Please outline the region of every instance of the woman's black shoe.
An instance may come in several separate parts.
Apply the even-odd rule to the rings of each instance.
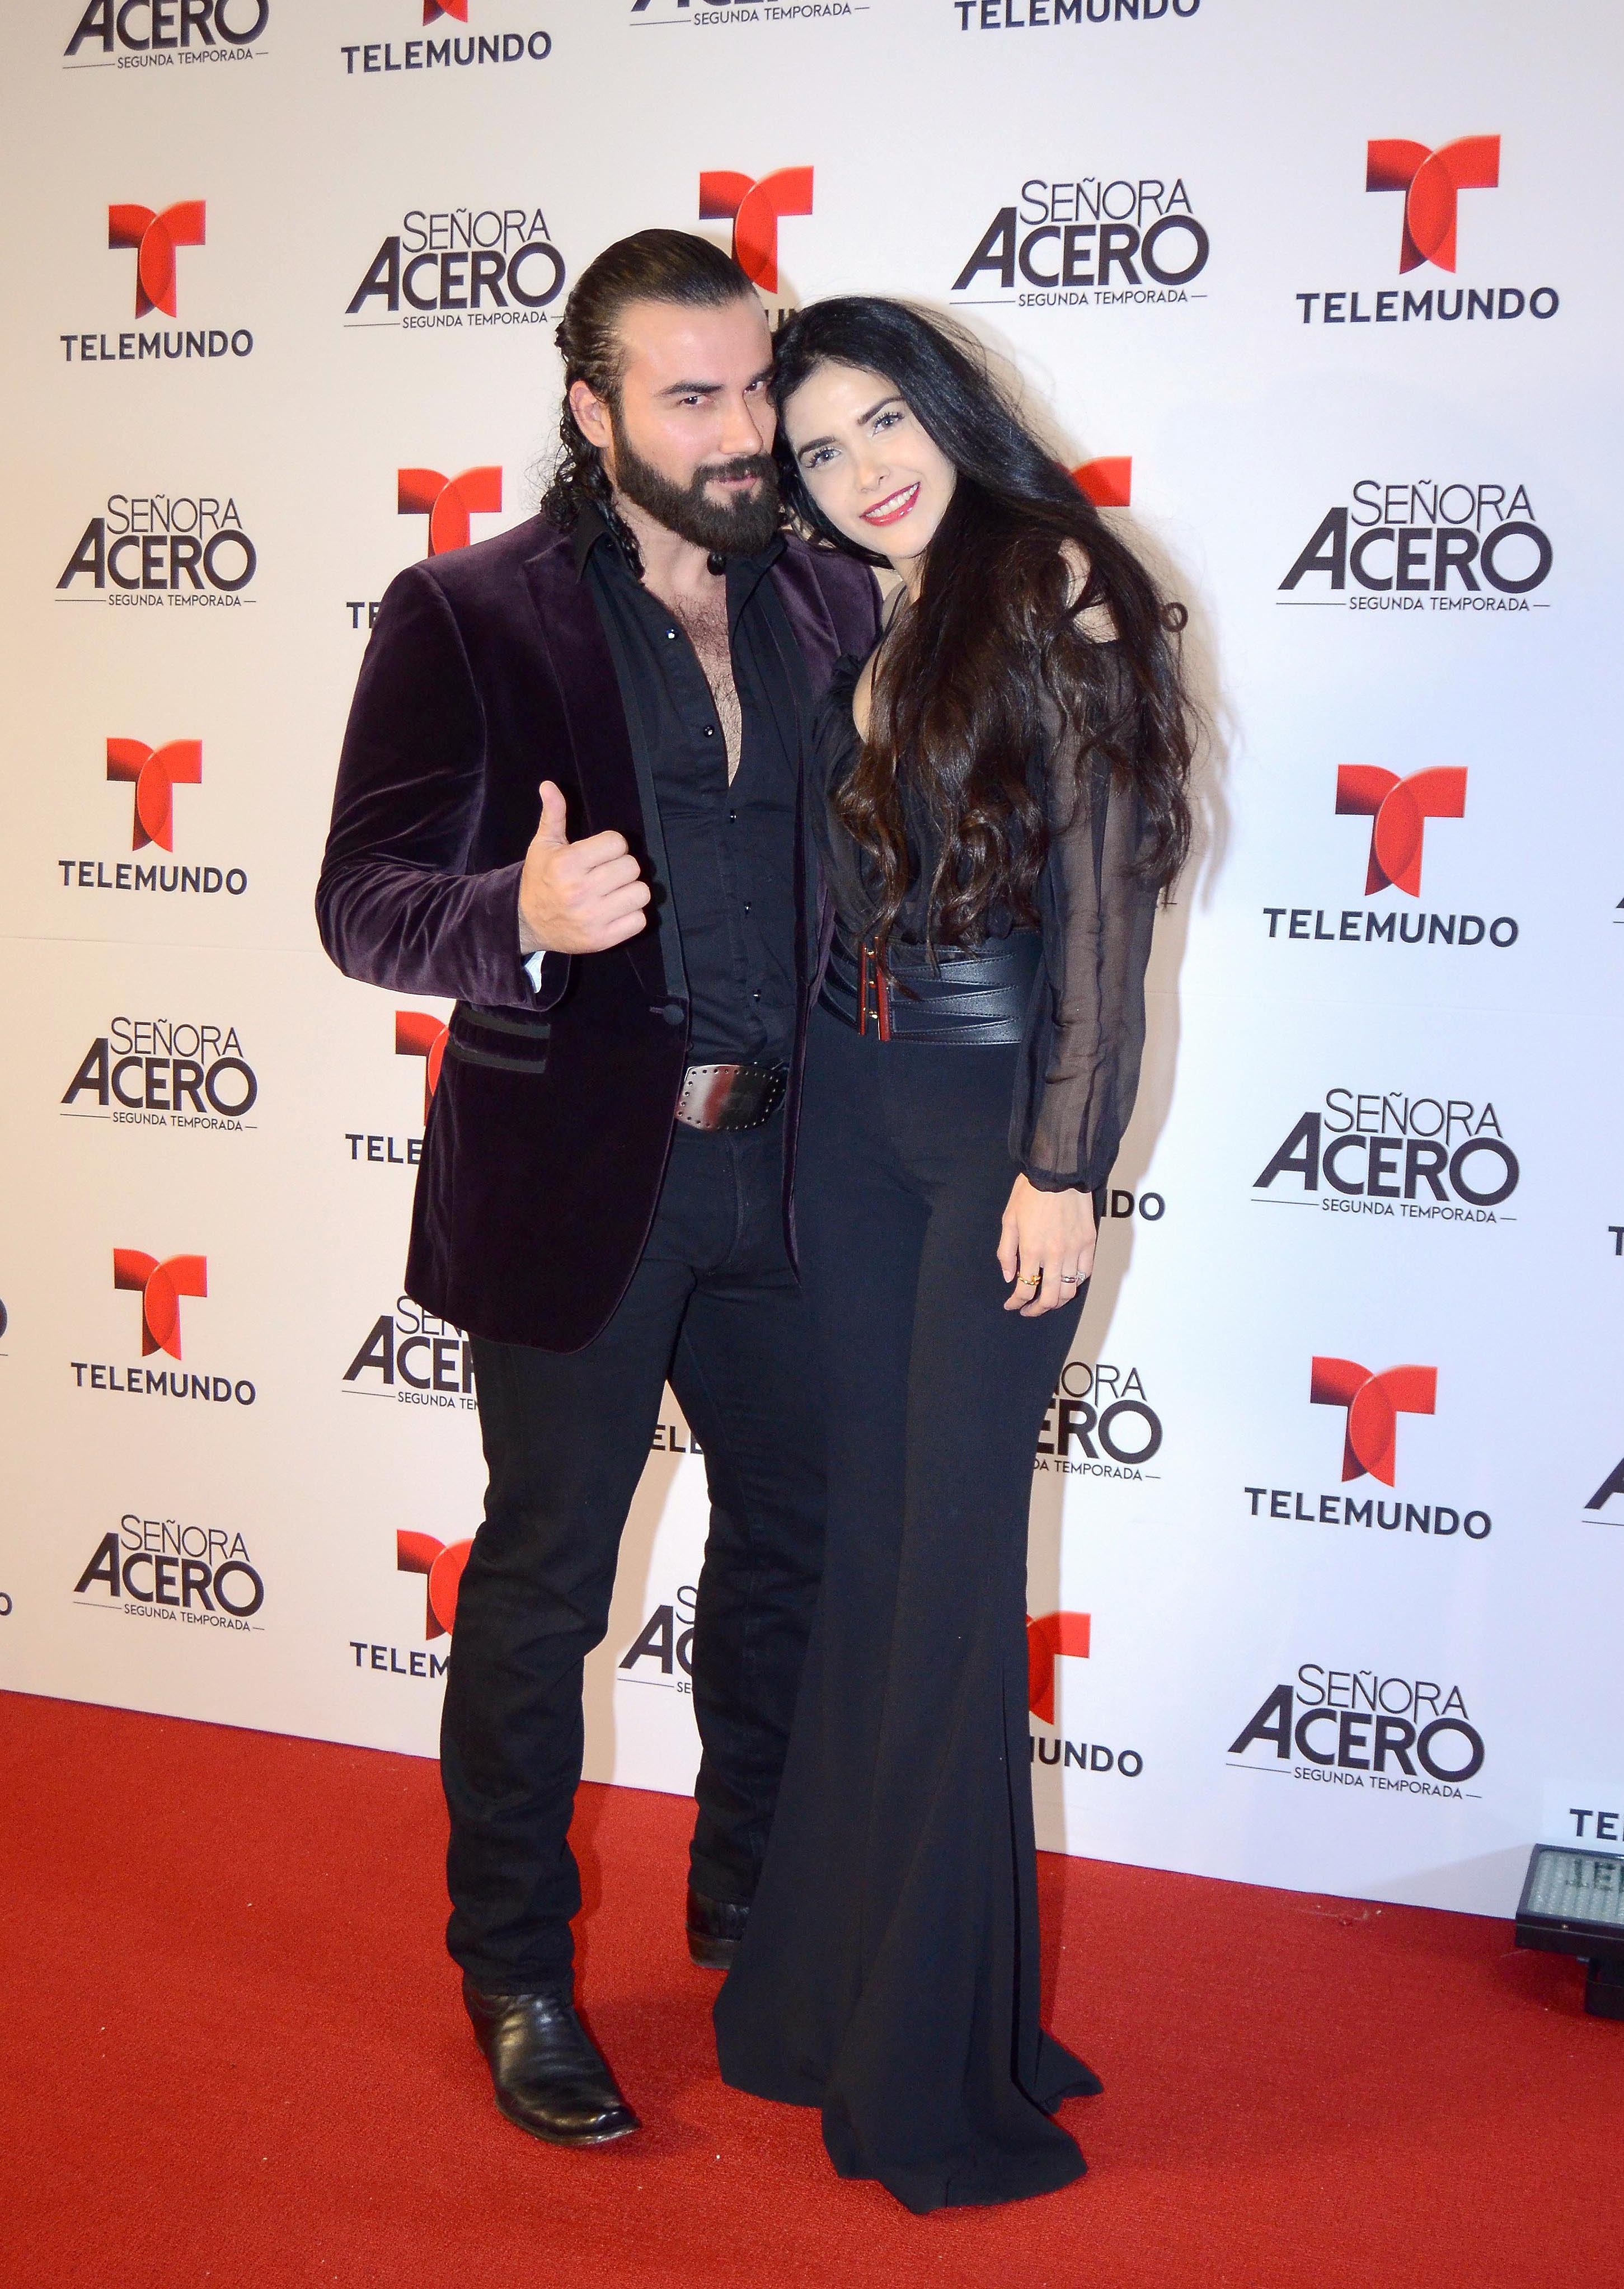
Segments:
[[[624,2098],[609,2067],[580,2022],[569,1991],[482,1994],[465,1974],[462,1994],[474,2030],[490,2065],[498,2109],[531,2135],[561,2145],[585,2146],[608,2142],[640,2129],[641,2123]]]
[[[687,1894],[686,1923],[690,1959],[698,1968],[728,1970],[736,1957],[749,1914],[749,1905],[718,1902],[700,1894],[690,1885]]]

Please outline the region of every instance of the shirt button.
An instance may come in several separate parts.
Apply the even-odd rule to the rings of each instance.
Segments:
[[[708,725],[704,728],[704,736],[711,738],[715,736],[715,727]]]
[[[759,990],[752,992],[752,998],[753,1002],[760,1002],[761,999],[761,994]]]
[[[738,814],[736,810],[728,811],[728,816],[729,823],[736,823]]]
[[[679,631],[673,626],[665,631],[666,641],[675,641]]]
[[[743,909],[744,913],[748,914],[752,912],[752,904],[747,901],[744,903]]]

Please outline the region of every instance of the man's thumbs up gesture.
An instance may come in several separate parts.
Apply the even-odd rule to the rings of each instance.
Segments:
[[[623,834],[609,830],[572,843],[568,840],[565,800],[560,788],[549,780],[541,784],[542,815],[523,863],[518,900],[521,951],[584,954],[609,948],[644,929],[650,891]]]

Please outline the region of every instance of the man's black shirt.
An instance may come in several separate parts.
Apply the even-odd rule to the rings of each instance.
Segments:
[[[794,643],[767,575],[784,546],[779,538],[757,556],[728,559],[726,583],[731,656],[743,722],[739,768],[729,785],[724,734],[710,685],[681,621],[636,576],[608,522],[589,508],[576,529],[576,566],[587,584],[611,654],[632,738],[641,741],[650,767],[665,847],[666,873],[691,1005],[690,1061],[784,1064],[792,1057],[795,1025],[795,822],[799,746],[798,698],[789,658]],[[649,927],[672,927],[672,915],[650,910]]]

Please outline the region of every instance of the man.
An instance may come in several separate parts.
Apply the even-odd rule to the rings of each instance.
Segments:
[[[347,728],[317,907],[324,945],[344,971],[396,991],[457,996],[417,1189],[406,1284],[414,1299],[471,1334],[490,1488],[460,1588],[442,1722],[442,1771],[450,1818],[449,1943],[503,2112],[532,2133],[563,2144],[602,2143],[639,2126],[574,2009],[569,1922],[581,1900],[567,1834],[582,1759],[582,1659],[605,1634],[619,1539],[669,1378],[706,1457],[712,1520],[697,1595],[691,1673],[702,1750],[687,1916],[693,1959],[722,1967],[735,1952],[766,1845],[820,1565],[824,1470],[810,1334],[788,1251],[795,1083],[807,1013],[800,745],[808,709],[840,650],[868,650],[878,629],[872,576],[780,532],[769,335],[745,275],[707,240],[656,229],[612,245],[579,278],[557,331],[566,378],[562,457],[541,516],[498,538],[416,564],[389,586],[370,644]]]

